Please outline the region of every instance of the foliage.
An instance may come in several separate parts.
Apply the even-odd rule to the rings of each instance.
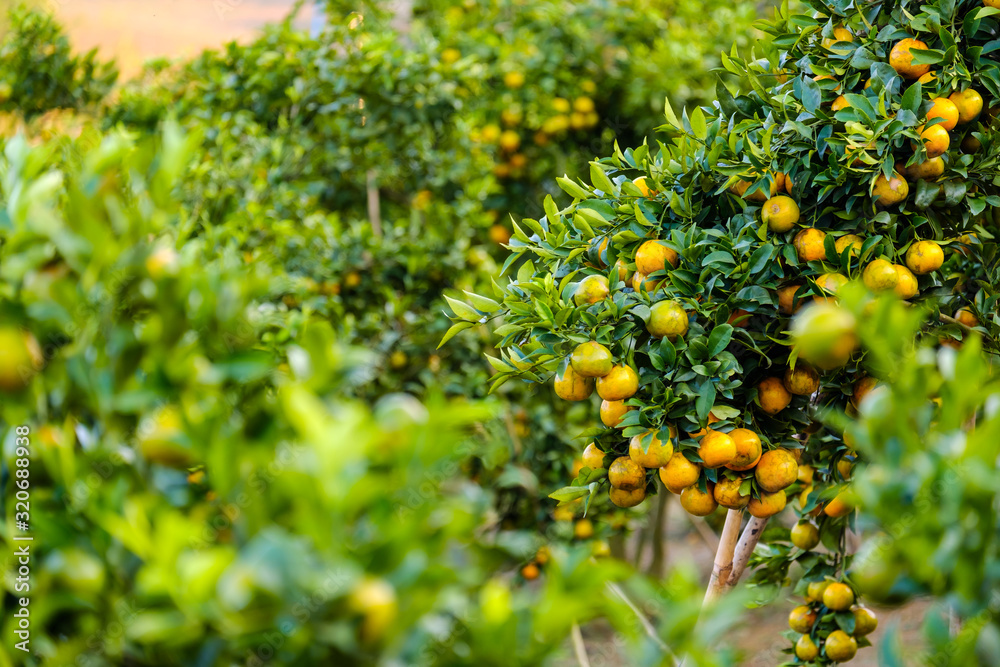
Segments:
[[[10,10],[9,19],[0,49],[0,110],[7,112],[16,111],[27,119],[53,109],[81,109],[94,105],[107,95],[117,80],[117,70],[113,64],[97,61],[96,49],[82,55],[74,55],[61,27],[50,14],[34,10],[23,4],[17,4]]]
[[[754,559],[754,583],[778,592],[794,562],[802,574],[795,587],[822,615],[811,630],[818,657],[793,657],[793,663],[834,661],[835,628],[858,637],[843,640],[866,646],[850,612],[836,613],[808,585],[847,581],[844,532],[854,521],[850,476],[867,451],[856,451],[845,426],[877,383],[894,380],[897,371],[866,346],[855,349],[857,323],[877,307],[866,294],[894,288],[912,271],[914,289],[897,296],[935,315],[919,328],[910,321],[881,322],[898,352],[910,350],[915,340],[957,346],[975,329],[990,355],[997,350],[997,273],[993,213],[1000,202],[993,108],[1000,100],[997,64],[989,58],[998,30],[996,11],[976,2],[874,2],[863,5],[808,2],[815,15],[796,14],[786,5],[760,28],[773,37],[748,55],[734,49],[724,60],[725,69],[743,79],[749,92],[736,96],[719,84],[715,103],[675,116],[668,107],[668,141],[652,152],[646,143],[591,163],[590,184],[567,178],[558,182],[573,201],[563,206],[546,197],[543,216],[516,225],[502,285],[454,310],[457,328],[482,318],[500,318],[496,387],[517,378],[541,383],[554,377],[569,400],[587,400],[595,382],[582,377],[576,356],[593,341],[605,347],[623,378],[631,368],[639,380],[633,389],[604,370],[594,373],[601,398],[621,393],[629,410],[616,425],[587,431],[601,459],[552,497],[563,502],[583,497],[595,512],[609,506],[602,490],[631,493],[624,502],[663,491],[655,478],[671,474],[662,463],[641,465],[639,487],[610,464],[649,457],[657,440],[699,467],[698,480],[681,494],[682,505],[698,515],[715,508],[722,483],[738,489],[727,501],[762,518],[785,506],[785,495],[800,497],[796,514],[805,525],[814,524],[827,553],[790,544],[788,529],[772,527]],[[721,449],[737,427],[755,432],[767,451],[783,449],[801,464],[796,475],[769,483],[762,464],[749,472],[706,459],[709,439]],[[923,145],[922,132],[948,121],[928,117],[936,101],[971,89],[982,93],[982,110],[972,108],[940,145]],[[924,81],[891,51],[902,40],[913,36],[926,42],[912,59],[936,75]],[[789,373],[804,367],[816,375],[816,386],[792,393]],[[970,556],[969,587],[995,555],[981,550]],[[943,262],[925,262],[913,253],[927,240]],[[943,154],[940,173],[921,174],[935,154]],[[890,272],[884,282],[872,280],[871,267]],[[979,497],[990,505],[995,489],[985,486]],[[684,313],[669,321],[659,314],[670,308]],[[899,418],[883,423],[898,430],[909,421]],[[995,528],[995,517],[986,514],[982,530]],[[936,591],[947,589],[949,579],[938,579]],[[960,401],[948,410],[969,413]],[[927,552],[913,549],[910,558],[921,559]],[[858,306],[853,313],[833,303]],[[938,514],[942,526],[955,521]]]

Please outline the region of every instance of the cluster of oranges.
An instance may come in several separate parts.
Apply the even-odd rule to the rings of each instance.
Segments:
[[[795,655],[803,662],[813,662],[823,655],[829,662],[846,662],[854,658],[859,647],[858,639],[870,634],[877,628],[878,622],[876,615],[866,607],[855,603],[855,594],[851,587],[840,581],[823,581],[809,582],[806,595],[806,604],[794,608],[789,615],[789,627],[801,635],[795,643]],[[850,620],[842,621],[846,614],[850,614]]]

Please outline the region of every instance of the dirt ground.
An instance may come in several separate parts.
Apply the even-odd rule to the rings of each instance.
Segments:
[[[46,0],[45,4],[54,8],[60,19],[66,26],[73,44],[79,51],[97,47],[102,55],[116,57],[125,76],[135,74],[146,60],[157,56],[180,57],[194,55],[206,48],[218,46],[228,41],[249,39],[265,23],[283,20],[294,3],[292,0]],[[306,27],[312,16],[312,3],[306,3],[297,22]]]

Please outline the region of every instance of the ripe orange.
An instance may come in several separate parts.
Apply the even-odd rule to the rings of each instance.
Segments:
[[[738,428],[729,433],[736,447],[736,456],[724,467],[736,471],[746,471],[756,466],[762,455],[762,444],[757,434],[747,428]]]
[[[902,176],[896,171],[891,179],[886,179],[884,175],[880,173],[875,181],[872,193],[876,200],[877,204],[886,207],[902,202],[907,198],[909,190],[908,184]]]
[[[650,279],[646,274],[636,271],[632,276],[631,283],[631,287],[637,292],[645,291],[651,294],[654,293],[657,289],[664,281],[663,279]]]
[[[799,260],[803,262],[814,261],[821,261],[826,259],[826,253],[824,245],[824,240],[827,234],[821,230],[813,228],[807,228],[799,232],[794,238],[793,245],[797,253]]]
[[[906,265],[915,275],[924,275],[940,268],[944,260],[944,255],[940,245],[933,241],[926,240],[917,242],[911,245],[906,254]]]
[[[631,367],[616,364],[608,374],[597,379],[596,384],[597,393],[603,399],[608,401],[623,400],[629,398],[635,394],[638,389],[638,375]]]
[[[395,590],[390,583],[382,579],[365,577],[351,593],[348,599],[348,605],[352,612],[362,615],[361,638],[366,644],[378,641],[386,632],[397,618],[398,605]]]
[[[567,364],[564,370],[560,373],[556,374],[554,383],[555,391],[558,397],[570,401],[580,401],[589,397],[594,389],[594,380],[581,375],[574,370],[572,364]]]
[[[635,259],[637,271],[648,275],[658,271],[665,270],[668,264],[675,269],[679,263],[679,258],[676,252],[659,241],[651,240],[643,243],[636,252]]]
[[[597,447],[595,443],[591,442],[586,447],[582,455],[582,465],[593,470],[604,468],[603,463],[605,455],[604,451]]]
[[[871,376],[865,376],[856,381],[852,389],[852,396],[851,401],[855,407],[859,406],[878,384],[878,379]]]
[[[625,414],[634,408],[625,405],[624,400],[611,401],[603,400],[600,409],[600,417],[603,424],[608,427],[617,427]]]
[[[938,156],[909,167],[905,170],[907,175],[912,179],[934,180],[940,177],[944,172],[945,165],[942,157]]]
[[[924,126],[917,128],[920,136],[920,142],[924,147],[929,158],[933,158],[944,154],[948,149],[950,145],[950,137],[946,129],[941,124],[926,127]],[[913,147],[916,149],[921,144],[917,144]]]
[[[666,488],[674,494],[679,494],[686,488],[697,483],[701,472],[701,467],[687,459],[681,452],[677,451],[671,457],[666,466],[659,468],[659,477]]]
[[[672,300],[656,302],[650,309],[649,320],[646,325],[647,331],[655,337],[660,338],[665,337],[672,341],[684,336],[688,330],[689,319],[680,302]]]
[[[592,521],[586,518],[582,518],[575,522],[574,527],[574,537],[578,539],[588,539],[594,535],[594,529]]]
[[[506,152],[512,153],[518,149],[520,145],[520,137],[517,132],[510,130],[506,130],[500,135],[499,142],[500,147]]]
[[[832,582],[826,589],[823,594],[823,604],[830,609],[834,611],[847,611],[854,603],[855,597],[853,591],[848,585],[838,582]]]
[[[970,309],[967,307],[963,307],[955,313],[954,318],[960,323],[968,327],[972,328],[979,326],[980,322]]]
[[[816,284],[826,293],[836,295],[840,288],[848,283],[847,277],[839,273],[824,273],[816,279]]]
[[[832,111],[835,112],[850,106],[850,104],[847,99],[844,95],[840,95],[832,102],[831,107]]]
[[[702,460],[702,465],[707,468],[719,468],[732,462],[736,456],[736,444],[728,434],[709,429],[708,433],[701,438],[698,448],[698,455]]]
[[[617,272],[618,278],[622,283],[628,283],[632,276],[632,272],[628,268],[627,264],[620,258],[616,260],[614,268]]]
[[[614,460],[608,470],[608,478],[611,486],[628,491],[632,491],[641,488],[645,488],[645,472],[644,468],[627,456],[621,456]]]
[[[838,256],[842,254],[846,248],[851,247],[851,256],[856,256],[860,253],[863,246],[863,239],[859,236],[855,234],[846,234],[836,239],[835,244],[835,248]]]
[[[900,298],[906,300],[911,299],[919,293],[919,288],[917,280],[913,273],[905,266],[897,263],[894,267],[897,273],[897,283],[894,289],[895,294]]]
[[[579,345],[574,350],[571,356],[571,364],[576,372],[583,377],[602,377],[610,372],[614,364],[610,350],[596,341],[590,341]]]
[[[33,377],[44,365],[44,355],[35,337],[32,333],[9,326],[0,327],[0,391],[11,393],[18,392],[27,387]]]
[[[703,493],[697,485],[690,486],[683,490],[680,496],[681,504],[688,513],[697,516],[706,516],[717,510],[718,504],[714,497],[714,484],[708,483],[707,488],[707,492]]]
[[[914,64],[912,50],[928,50],[928,45],[922,41],[911,38],[906,38],[897,43],[890,52],[889,61],[890,66],[902,77],[906,79],[916,79],[930,71],[930,64]]]
[[[638,505],[645,499],[646,495],[645,487],[641,487],[633,490],[628,490],[612,487],[609,491],[609,497],[613,504],[622,508],[630,508]]]
[[[951,130],[955,128],[959,119],[959,111],[957,106],[952,100],[942,97],[938,97],[933,100],[932,107],[927,113],[927,120],[929,121],[935,118],[939,118],[943,119],[940,125],[946,130]]]
[[[762,493],[759,499],[751,499],[748,505],[748,510],[751,515],[757,518],[766,518],[774,515],[780,512],[785,508],[787,500],[785,491],[781,490],[773,493]]]
[[[797,480],[798,474],[798,464],[791,454],[786,449],[776,449],[765,452],[762,456],[755,469],[755,476],[759,487],[765,491],[773,493],[785,489]]]
[[[816,525],[810,521],[804,520],[798,522],[791,530],[790,538],[793,545],[805,551],[813,550],[820,542],[820,537],[818,529]]]
[[[658,434],[647,433],[633,436],[630,442],[629,455],[632,460],[645,468],[659,468],[667,465],[674,452],[674,446],[669,438],[665,443],[659,439]],[[676,430],[673,426],[669,426],[671,438],[676,437]]]
[[[538,566],[533,563],[529,563],[522,567],[521,572],[522,577],[527,580],[532,580],[536,579],[540,574],[540,570]]]
[[[798,481],[807,486],[812,484],[815,471],[811,466],[807,465],[799,464],[798,473]]]
[[[608,280],[606,277],[599,275],[591,275],[583,279],[578,285],[573,297],[575,303],[579,306],[596,303],[605,299],[609,296],[610,292]]]
[[[862,277],[864,283],[871,291],[883,291],[894,289],[898,283],[898,274],[891,263],[883,259],[879,258],[872,261],[867,265],[863,272]]]
[[[772,197],[766,201],[761,210],[762,220],[772,232],[782,233],[791,230],[800,219],[800,212],[797,204],[790,196],[778,195]]]
[[[856,637],[868,635],[876,629],[878,625],[878,619],[874,612],[866,607],[860,605],[856,605],[851,609],[855,619],[855,630],[853,634]]]
[[[789,626],[793,631],[805,634],[810,633],[817,619],[817,614],[809,606],[801,605],[792,610],[789,615],[788,622]]]
[[[795,645],[795,655],[802,661],[807,663],[811,662],[817,658],[819,654],[819,649],[809,634],[804,634],[800,636]]]
[[[808,583],[806,595],[807,599],[814,602],[822,602],[824,592],[831,582],[823,580],[825,581],[816,581]]]
[[[791,401],[791,395],[785,388],[780,378],[776,377],[769,377],[760,382],[758,386],[758,402],[763,411],[771,415],[775,415],[788,406]]]
[[[835,518],[843,517],[851,513],[854,509],[853,505],[848,502],[848,492],[844,490],[826,504],[823,508],[823,512],[828,516]]]
[[[633,181],[633,183],[641,192],[643,197],[649,197],[651,192],[653,192],[647,184],[647,180],[645,176],[640,176]]]
[[[818,390],[820,383],[820,378],[818,372],[808,364],[799,361],[794,369],[788,368],[785,373],[783,380],[783,384],[790,394],[807,396],[811,395]]]
[[[969,123],[977,118],[983,109],[983,98],[978,92],[970,88],[963,91],[956,91],[949,96],[949,100],[955,104],[959,113],[958,123],[962,124]]]
[[[856,655],[858,648],[857,642],[855,638],[848,635],[843,631],[838,629],[830,633],[825,642],[824,648],[827,658],[834,662],[846,662],[852,659]]]
[[[801,301],[795,304],[795,294],[802,285],[796,284],[790,284],[782,287],[777,290],[779,308],[779,312],[787,315],[792,314],[798,310],[803,304]]]
[[[697,439],[703,436],[708,433],[709,429],[707,428],[703,428],[695,432],[688,433],[689,437]],[[710,426],[715,423],[721,420],[717,417],[714,413],[710,411],[707,420],[707,425]]]
[[[821,43],[823,47],[836,53],[845,53],[845,47],[835,48],[836,44],[839,42],[853,42],[853,35],[849,29],[842,27],[836,27],[833,32],[834,36],[831,38],[824,38]]]
[[[750,499],[750,495],[740,495],[740,489],[743,479],[738,477],[734,479],[730,479],[726,477],[720,477],[714,488],[713,495],[716,502],[721,506],[730,509],[741,509],[747,506]]]

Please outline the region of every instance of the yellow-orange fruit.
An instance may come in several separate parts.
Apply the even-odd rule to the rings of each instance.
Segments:
[[[729,433],[736,447],[736,456],[724,467],[736,471],[744,471],[753,468],[758,462],[762,455],[762,444],[758,435],[749,429],[743,428],[738,428]]]

